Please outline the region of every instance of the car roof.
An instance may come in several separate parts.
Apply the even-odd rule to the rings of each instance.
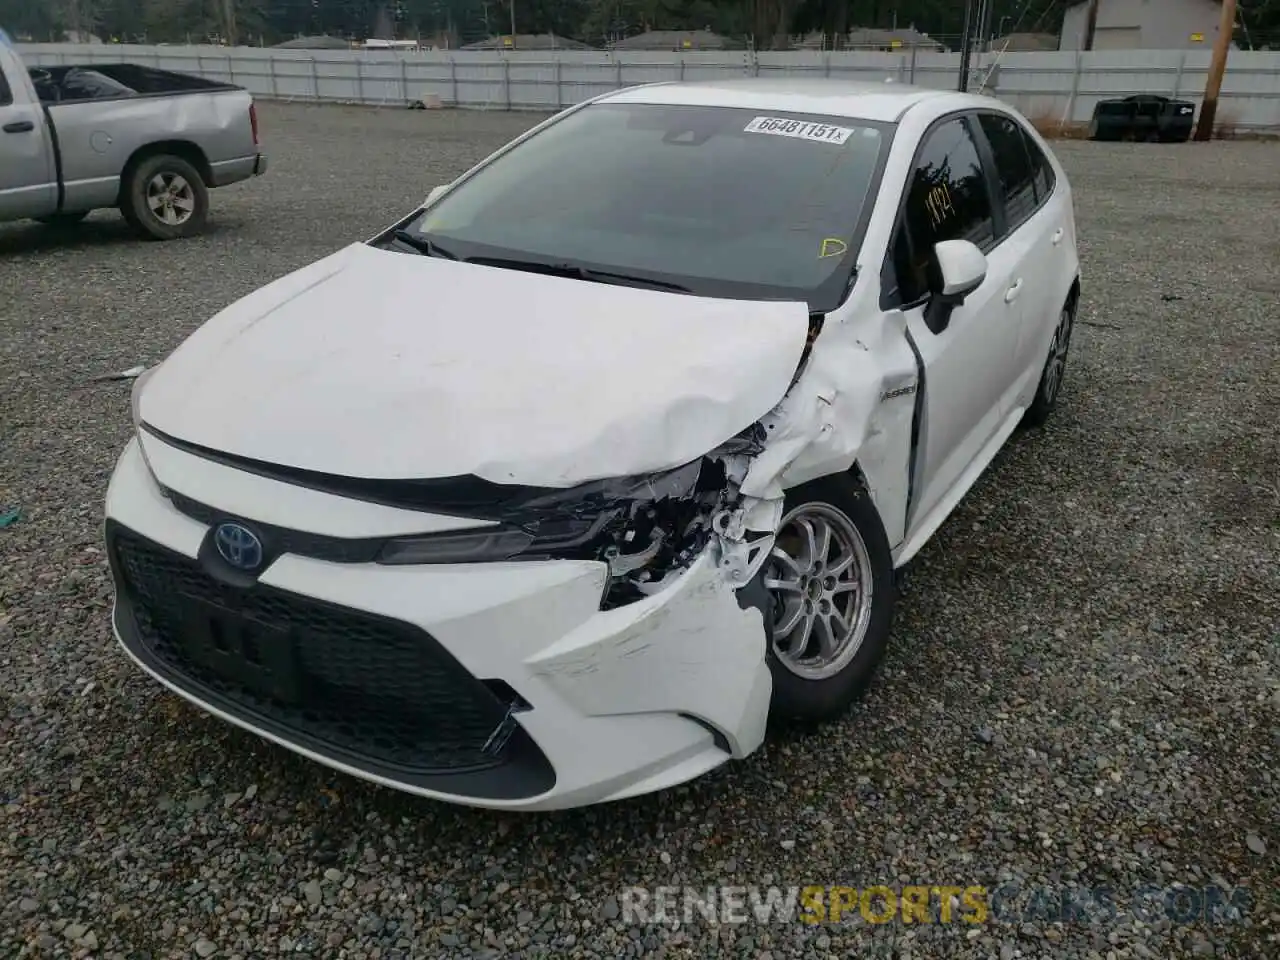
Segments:
[[[927,101],[953,101],[953,108],[989,103],[989,99],[887,81],[873,82],[818,78],[773,78],[746,77],[713,81],[665,82],[628,88],[603,97],[602,102],[666,105],[712,106],[826,115],[877,122],[897,122],[908,109]]]

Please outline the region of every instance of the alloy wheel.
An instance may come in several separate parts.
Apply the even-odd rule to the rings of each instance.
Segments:
[[[813,502],[800,505],[784,516],[765,571],[764,584],[773,598],[772,650],[780,663],[789,671],[806,680],[825,680],[843,670],[857,654],[867,633],[871,615],[873,586],[871,562],[866,545],[852,519],[830,504]]]
[[[161,172],[151,179],[147,187],[147,205],[156,219],[169,226],[176,227],[185,223],[194,215],[196,204],[194,190],[186,178],[180,174],[169,172]]]

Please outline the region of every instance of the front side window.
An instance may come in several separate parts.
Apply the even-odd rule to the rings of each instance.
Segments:
[[[716,107],[603,102],[589,106],[558,121],[463,181],[405,227],[465,261],[528,260],[660,280],[705,296],[806,301],[815,312],[831,309],[842,300],[860,241],[860,225],[873,202],[892,126],[844,118]]]
[[[895,236],[892,255],[900,299],[905,303],[916,301],[928,293],[928,278],[935,244],[948,240],[961,239],[970,241],[985,251],[993,245],[995,238],[992,204],[976,144],[964,119],[959,118],[945,122],[929,133],[919,153],[907,187],[905,204]]]
[[[1033,213],[1038,206],[1035,185],[1036,172],[1032,164],[1027,142],[1018,124],[1010,117],[984,113],[979,115],[979,121],[992,149],[997,177],[1002,191],[1008,228],[1013,230]]]

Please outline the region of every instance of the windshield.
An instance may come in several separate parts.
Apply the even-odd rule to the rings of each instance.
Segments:
[[[613,279],[647,280],[707,296],[806,301],[815,312],[833,308],[843,297],[891,131],[890,126],[832,117],[698,106],[603,103],[578,110],[522,143],[456,187],[404,226],[423,250],[466,259],[523,261],[603,272]]]

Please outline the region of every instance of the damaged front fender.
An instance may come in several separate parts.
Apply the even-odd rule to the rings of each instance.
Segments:
[[[617,599],[630,589],[633,599],[660,593],[677,580],[706,546],[724,582],[738,591],[750,584],[766,563],[783,516],[787,491],[809,481],[859,467],[892,545],[905,536],[914,409],[919,374],[901,311],[875,315],[872,321],[829,322],[820,329],[787,394],[758,424],[701,459],[699,468],[682,468],[684,491],[669,490],[686,504],[696,502],[692,521],[678,528],[666,523],[668,542],[685,544],[685,550],[658,554],[645,553],[624,564],[616,550],[611,554]],[[700,493],[693,495],[695,477]]]
[[[828,323],[816,339],[800,373],[787,395],[761,422],[766,438],[762,451],[753,458],[739,485],[745,530],[760,533],[774,533],[781,518],[781,506],[787,490],[816,479],[860,467],[892,544],[903,538],[909,478],[911,429],[918,375],[901,311],[877,316],[874,322]]]

